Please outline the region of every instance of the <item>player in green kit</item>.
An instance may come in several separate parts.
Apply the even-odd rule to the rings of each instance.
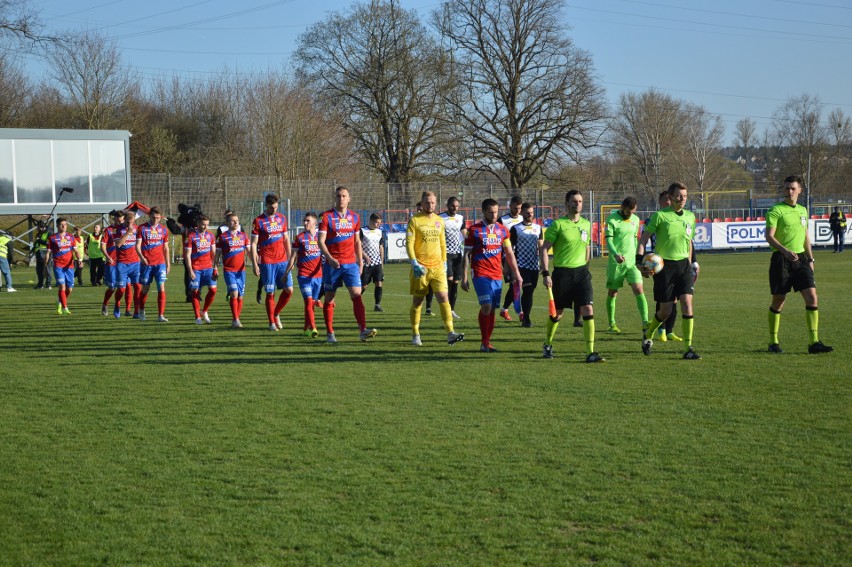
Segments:
[[[592,305],[593,301],[592,280],[588,267],[588,263],[591,257],[591,223],[580,215],[583,204],[583,196],[576,190],[571,190],[566,195],[567,214],[553,222],[546,230],[543,245],[540,250],[543,281],[545,287],[552,288],[557,315],[548,319],[546,339],[543,348],[543,358],[553,358],[553,340],[564,309],[574,304],[579,305],[583,323],[583,332],[586,343],[586,363],[604,362],[604,358],[594,351],[595,328]],[[552,279],[549,270],[549,252],[552,248],[553,252],[554,271]]]
[[[684,208],[687,200],[687,186],[677,182],[670,185],[668,189],[672,205],[654,213],[650,218],[638,243],[636,262],[641,265],[645,245],[652,235],[656,235],[655,252],[664,259],[664,268],[654,276],[654,297],[660,306],[643,335],[642,352],[646,355],[650,355],[653,344],[652,338],[659,327],[664,323],[671,313],[674,302],[679,299],[681,307],[684,350],[683,358],[687,360],[697,360],[701,358],[693,349],[693,313],[692,298],[694,291],[694,278],[691,260],[692,256],[692,241],[694,236],[696,221],[694,214]],[[642,268],[643,275],[651,275],[647,269]]]
[[[825,345],[818,339],[818,301],[813,271],[814,260],[808,232],[808,214],[806,208],[796,203],[802,190],[803,180],[798,176],[789,176],[784,180],[785,200],[772,207],[766,214],[766,227],[765,238],[773,250],[770,263],[769,278],[772,297],[768,318],[770,337],[769,352],[777,354],[782,353],[778,339],[781,311],[784,305],[787,293],[793,290],[800,292],[805,302],[806,318],[809,334],[808,353],[813,354],[827,353],[833,351],[833,347]]]
[[[639,218],[634,214],[638,204],[634,197],[627,197],[623,201],[619,210],[612,212],[606,220],[605,234],[609,257],[607,269],[606,285],[608,292],[606,304],[610,333],[620,333],[615,320],[617,293],[626,280],[634,292],[643,330],[648,326],[648,306],[642,283],[642,276],[636,265],[636,257],[637,243],[640,226]]]

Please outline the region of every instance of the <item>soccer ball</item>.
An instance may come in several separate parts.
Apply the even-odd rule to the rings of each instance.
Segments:
[[[653,254],[647,254],[643,259],[642,263],[643,267],[649,271],[654,274],[658,273],[662,270],[664,266],[664,261],[659,255],[651,253]]]

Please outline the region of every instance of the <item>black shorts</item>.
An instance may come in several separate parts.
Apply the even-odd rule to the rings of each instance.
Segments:
[[[554,268],[552,275],[553,291],[555,305],[558,310],[569,308],[573,305],[580,307],[593,304],[593,295],[591,274],[586,266],[575,268]]]
[[[688,258],[680,260],[665,260],[664,267],[658,274],[654,275],[654,299],[656,302],[663,303],[675,301],[682,295],[687,294],[694,295],[694,274],[691,261]]]
[[[788,261],[781,253],[776,251],[771,256],[769,272],[770,289],[772,295],[783,295],[789,293],[791,289],[797,292],[807,289],[816,287],[813,270],[804,253],[799,254],[799,260],[795,262]]]
[[[361,277],[361,284],[363,288],[372,282],[381,282],[384,280],[383,267],[382,263],[371,266],[364,265]]]
[[[464,262],[464,258],[463,254],[447,254],[447,278],[457,282],[462,281]]]
[[[523,268],[519,268],[520,273],[522,277],[522,282],[524,287],[530,287],[534,290],[537,286],[538,280],[540,273],[538,270],[534,270]]]

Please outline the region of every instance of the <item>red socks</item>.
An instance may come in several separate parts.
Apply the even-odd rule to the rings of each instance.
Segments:
[[[326,327],[327,333],[331,334],[334,333],[333,326],[333,318],[335,305],[334,301],[330,302],[325,302],[324,307],[323,314]]]
[[[358,294],[353,300],[353,308],[354,314],[360,330],[366,329],[366,320],[365,309],[362,296]]]
[[[207,312],[212,304],[216,294],[217,289],[213,288],[209,288],[205,300],[203,310],[205,312]],[[200,291],[199,296],[200,298]]]

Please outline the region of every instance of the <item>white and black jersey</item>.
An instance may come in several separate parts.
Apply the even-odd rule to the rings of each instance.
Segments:
[[[500,223],[506,227],[507,231],[511,234],[511,230],[513,226],[522,222],[523,218],[520,214],[516,217],[512,217],[509,213],[500,218]]]
[[[447,255],[462,254],[463,250],[463,238],[462,231],[465,227],[464,215],[457,213],[451,216],[445,211],[438,215],[444,220]]]
[[[513,225],[510,231],[510,238],[519,268],[538,271],[540,266],[539,255],[539,243],[542,238],[542,227],[535,223],[528,225],[522,223],[518,223]]]
[[[382,264],[383,262],[381,247],[383,245],[384,233],[380,228],[373,229],[367,228],[361,228],[361,236],[363,253],[366,259],[365,266],[373,266]]]

